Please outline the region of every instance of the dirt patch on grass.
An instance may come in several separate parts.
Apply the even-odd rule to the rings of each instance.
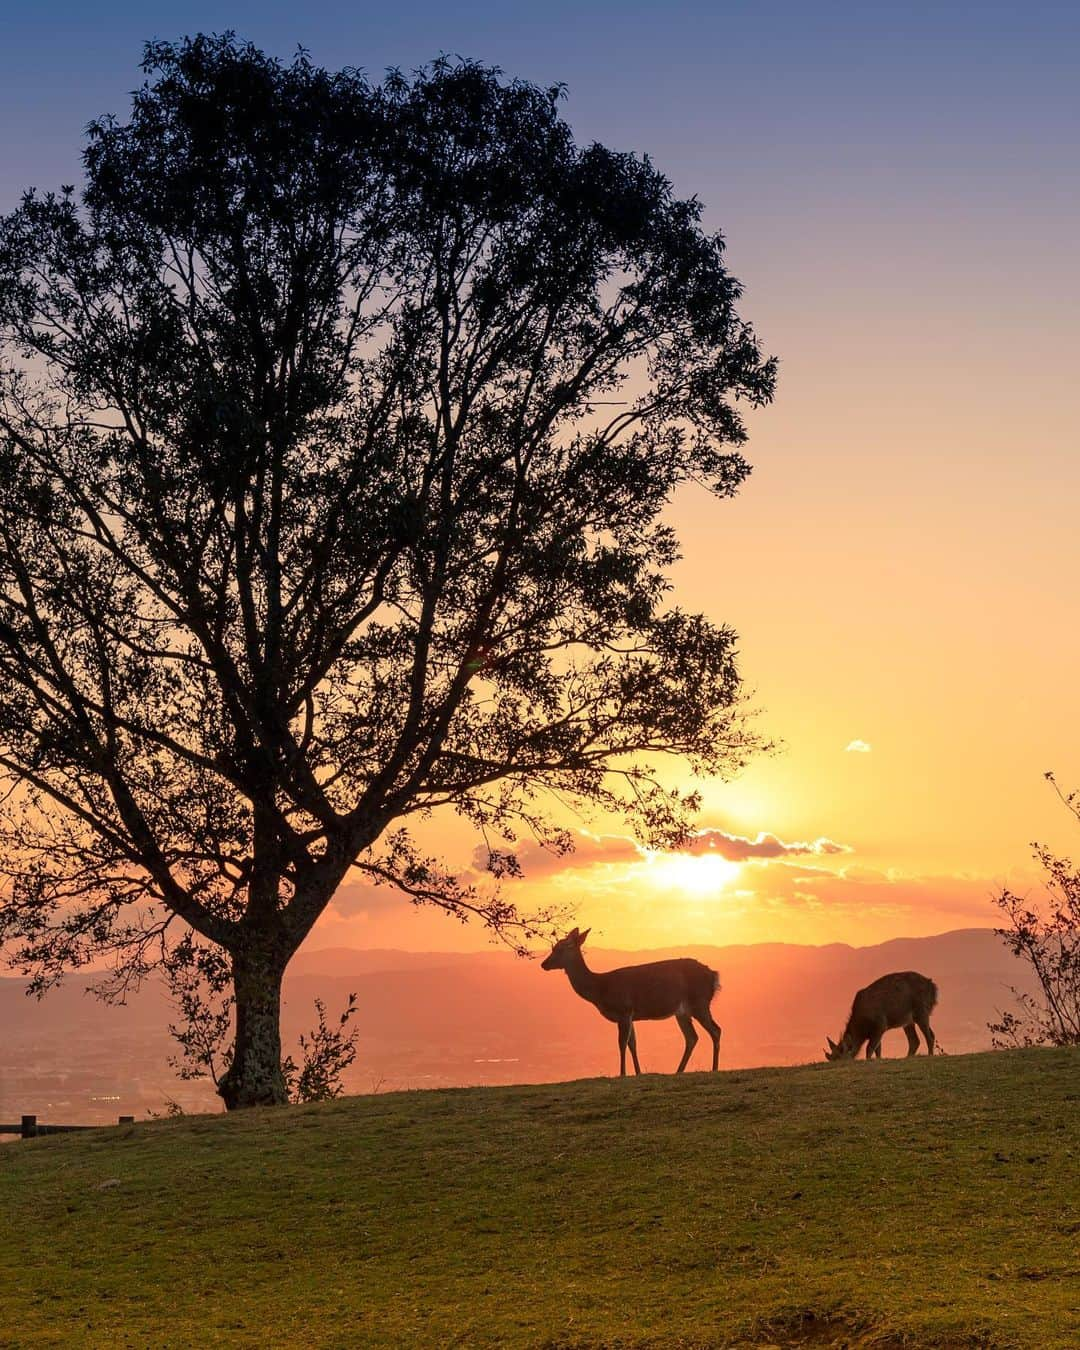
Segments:
[[[830,1350],[1007,1350],[1007,1343],[991,1338],[983,1330],[934,1336],[922,1331],[908,1335],[853,1315],[835,1311],[821,1312],[808,1309],[794,1311],[757,1324],[747,1339],[733,1343],[740,1350],[772,1350],[786,1350],[790,1347],[826,1347]]]
[[[796,1310],[760,1321],[745,1336],[733,1338],[726,1336],[666,1336],[551,1339],[543,1342],[543,1350],[800,1350],[803,1346],[822,1350],[1008,1350],[1011,1343],[988,1337],[984,1330],[935,1337],[922,1331],[904,1334],[848,1313],[832,1311],[824,1313],[806,1309]]]

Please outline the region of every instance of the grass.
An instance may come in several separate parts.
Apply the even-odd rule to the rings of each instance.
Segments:
[[[522,1087],[386,1094],[311,1107],[165,1121],[16,1143],[0,1148],[0,1345],[15,1346],[403,1346],[684,1347],[791,1345],[882,1347],[1075,1347],[1080,1344],[1080,1058],[1075,1052],[1034,1050],[996,1054]]]

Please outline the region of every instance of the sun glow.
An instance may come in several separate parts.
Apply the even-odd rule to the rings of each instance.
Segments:
[[[656,889],[681,891],[687,895],[703,897],[722,892],[741,872],[741,864],[711,853],[698,855],[682,854],[652,853],[646,857],[641,875]]]

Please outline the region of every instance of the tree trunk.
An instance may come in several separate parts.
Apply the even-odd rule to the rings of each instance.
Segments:
[[[261,952],[242,951],[233,955],[233,971],[236,1003],[236,1031],[232,1062],[218,1085],[218,1091],[229,1111],[248,1107],[286,1104],[288,1100],[281,1062],[280,1010],[282,981],[286,960]]]

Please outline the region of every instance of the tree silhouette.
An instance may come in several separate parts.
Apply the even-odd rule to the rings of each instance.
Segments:
[[[130,119],[91,125],[82,193],[30,194],[0,225],[0,768],[5,778],[0,936],[41,990],[68,968],[110,954],[113,992],[179,953],[183,969],[226,962],[236,997],[235,1046],[219,1090],[229,1108],[285,1100],[278,1021],[282,972],[350,870],[520,941],[530,926],[496,884],[515,869],[513,838],[529,830],[557,849],[570,843],[548,816],[554,800],[622,812],[653,845],[679,837],[696,798],[662,788],[653,772],[657,754],[684,755],[697,773],[731,771],[754,746],[739,703],[733,632],[665,604],[677,543],[661,514],[676,486],[693,479],[728,497],[747,475],[737,403],[767,403],[776,371],[734,309],[740,292],[699,215],[646,160],[572,142],[555,89],[542,90],[468,61],[446,61],[372,85],[359,73],[277,61],[228,35],[149,44]],[[424,854],[411,826],[441,806],[464,815],[488,841],[493,887],[470,885]]]

